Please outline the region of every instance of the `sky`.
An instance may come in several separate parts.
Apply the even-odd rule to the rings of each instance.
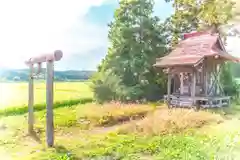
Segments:
[[[54,50],[59,49],[63,51],[63,59],[60,61],[55,63],[55,68],[58,70],[95,70],[97,66],[105,56],[107,51],[108,41],[107,37],[108,31],[107,25],[113,18],[114,11],[118,6],[117,0],[43,0],[39,1],[27,0],[7,0],[9,1],[0,0],[0,64],[0,68],[26,68],[24,61],[33,56],[39,55],[42,53],[52,53]],[[156,15],[163,19],[164,19],[170,15],[172,11],[171,5],[164,2],[164,0],[155,0],[156,4],[154,10]],[[232,49],[240,40],[238,39],[231,39],[230,45],[234,46],[230,49],[235,53],[238,49]]]
[[[108,40],[107,38],[108,30],[107,24],[112,20],[114,11],[118,6],[117,0],[52,0],[43,0],[39,1],[27,0],[7,0],[9,1],[0,0],[0,64],[0,68],[26,68],[24,61],[35,55],[39,55],[42,53],[51,53],[55,50],[58,49],[62,50],[64,55],[62,60],[55,63],[55,68],[59,70],[68,70],[72,69],[79,70],[94,70],[101,60],[106,55]],[[166,5],[163,0],[155,0],[157,1],[155,10],[158,15],[163,18],[167,17],[170,13],[171,9],[171,5]]]

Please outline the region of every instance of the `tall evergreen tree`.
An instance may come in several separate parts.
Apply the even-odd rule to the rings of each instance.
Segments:
[[[119,7],[115,12],[114,19],[109,26],[110,30],[108,35],[110,43],[107,55],[98,68],[98,72],[93,81],[93,87],[96,99],[104,101],[105,100],[135,101],[145,99],[153,99],[153,96],[160,95],[164,90],[164,78],[155,71],[154,72],[153,65],[158,57],[163,56],[166,51],[166,41],[167,37],[164,26],[157,17],[153,16],[154,0],[122,0]]]

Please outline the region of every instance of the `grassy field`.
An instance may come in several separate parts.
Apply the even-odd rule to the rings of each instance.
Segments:
[[[18,110],[14,110],[10,107],[6,108],[6,112],[0,112],[0,158],[6,160],[85,160],[93,159],[144,160],[224,160],[240,160],[240,106],[234,105],[228,108],[224,108],[212,110],[195,111],[190,109],[167,109],[162,103],[150,104],[127,104],[112,103],[100,105],[84,99],[91,99],[92,95],[87,83],[77,82],[55,83],[55,101],[59,101],[54,106],[55,144],[53,148],[47,148],[45,140],[46,116],[45,106],[35,106],[35,133],[30,136],[27,132],[27,107],[22,107]],[[6,106],[12,106],[23,105],[27,99],[27,83],[6,83],[3,85],[7,91],[12,87],[11,94],[4,94],[5,100],[1,102]],[[35,84],[36,102],[40,104],[45,102],[45,88],[43,83]],[[82,98],[82,102],[77,100]]]
[[[69,106],[64,108],[58,108],[54,110],[55,138],[55,146],[52,148],[47,148],[45,142],[45,111],[40,111],[35,113],[35,135],[28,135],[27,130],[27,115],[21,115],[2,117],[0,121],[0,157],[6,160],[11,159],[22,160],[47,160],[51,159],[62,160],[95,159],[123,159],[130,160],[134,159],[149,160],[170,160],[174,159],[179,160],[209,160],[222,159],[220,160],[240,159],[240,141],[240,111],[238,107],[209,111],[202,111],[196,112],[192,110],[184,109],[175,109],[169,110],[163,105],[157,105],[150,104],[146,105],[134,104],[125,105],[112,103],[103,105],[88,103],[89,104]]]
[[[0,83],[0,109],[2,109],[8,107],[23,106],[27,105],[28,101],[28,84],[23,82],[21,83]],[[88,82],[55,82],[54,85],[54,102],[58,102],[66,100],[73,100],[83,98],[91,98],[92,96],[92,92],[90,91],[89,84]],[[34,85],[34,103],[37,104],[41,104],[45,103],[46,99],[46,87],[44,82],[35,82]]]

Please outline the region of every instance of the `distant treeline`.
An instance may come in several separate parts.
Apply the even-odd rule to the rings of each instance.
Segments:
[[[87,80],[93,75],[94,71],[83,71],[73,70],[69,70],[67,71],[55,71],[54,74],[54,79],[57,81],[76,81]],[[28,81],[29,70],[27,69],[21,69],[17,70],[8,70],[0,71],[0,80],[5,81]],[[42,74],[38,75],[39,76],[35,79],[44,79],[46,78],[46,74],[45,69],[42,69]]]
[[[55,71],[54,73],[54,77],[56,81],[75,81],[88,80],[95,72],[96,71],[91,71],[83,70],[85,71],[73,70],[68,70],[66,71]],[[29,71],[28,69],[18,69],[20,70],[15,69],[17,70],[8,70],[0,71],[0,80],[5,81],[28,81],[28,77]],[[240,78],[240,64],[238,63],[233,63],[231,67],[232,69],[233,76],[236,78]],[[45,69],[42,69],[42,73],[44,74],[40,74],[37,78],[38,79],[45,79],[46,75]]]

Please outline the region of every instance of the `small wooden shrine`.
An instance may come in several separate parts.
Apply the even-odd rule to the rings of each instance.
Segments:
[[[155,67],[164,69],[164,70],[168,75],[168,86],[167,95],[163,96],[169,107],[204,107],[202,108],[228,106],[230,103],[230,97],[225,95],[219,79],[220,71],[221,67],[226,61],[239,62],[239,59],[227,53],[219,34],[208,31],[203,32],[195,32],[184,34],[184,38],[176,47],[172,52],[164,57],[156,59]]]

